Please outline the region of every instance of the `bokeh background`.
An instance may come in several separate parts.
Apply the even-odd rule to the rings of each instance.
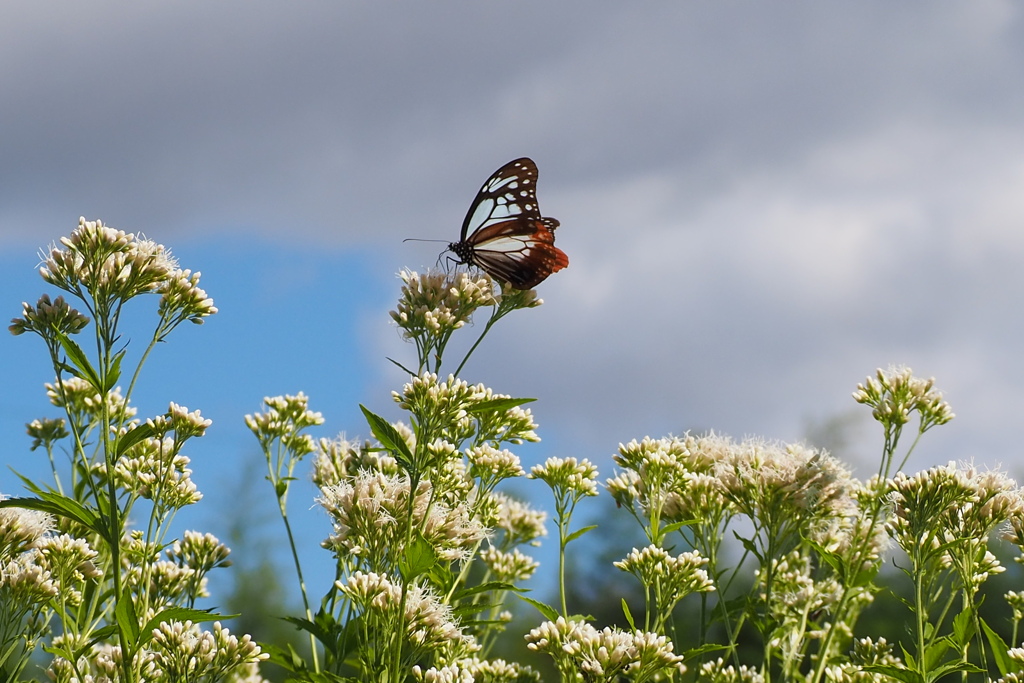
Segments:
[[[551,455],[588,457],[610,477],[610,456],[622,441],[698,429],[834,447],[864,478],[874,472],[882,439],[849,394],[874,368],[905,363],[943,389],[958,418],[924,440],[909,465],[913,470],[958,458],[1018,469],[1024,246],[1024,6],[1004,0],[892,3],[613,2],[211,2],[138,3],[11,0],[0,5],[0,297],[9,318],[46,289],[36,273],[39,249],[71,232],[81,215],[165,243],[201,280],[221,311],[201,327],[182,328],[152,356],[136,398],[141,416],[159,414],[172,399],[213,419],[214,426],[189,452],[204,501],[181,517],[181,524],[229,536],[249,532],[249,544],[273,562],[280,547],[258,449],[242,420],[268,395],[305,391],[327,420],[317,436],[368,434],[357,404],[397,418],[388,394],[405,380],[387,358],[412,358],[387,314],[399,291],[398,270],[433,267],[444,244],[402,241],[406,238],[454,240],[470,200],[487,175],[513,157],[532,156],[540,168],[539,197],[543,212],[562,221],[557,240],[572,264],[539,287],[545,306],[503,320],[466,368],[464,378],[516,396],[532,396],[543,442],[519,450],[527,468]],[[0,334],[0,492],[20,492],[11,468],[34,476],[47,472],[39,453],[29,453],[23,423],[53,412],[41,389],[52,378],[40,343]],[[315,583],[330,580],[330,559],[315,547],[329,529],[305,483],[292,497]],[[154,301],[140,304],[133,349],[142,350]],[[255,534],[262,519],[274,533]]]

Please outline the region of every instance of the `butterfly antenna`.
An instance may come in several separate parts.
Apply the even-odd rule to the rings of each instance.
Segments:
[[[446,240],[431,239],[407,238],[403,239],[403,243],[410,241],[433,242],[437,242],[446,243]]]

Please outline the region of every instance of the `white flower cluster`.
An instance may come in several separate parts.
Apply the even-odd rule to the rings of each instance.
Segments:
[[[875,376],[858,385],[852,397],[858,402],[872,407],[874,419],[890,427],[897,427],[909,422],[911,412],[918,412],[921,421],[920,430],[922,433],[932,426],[944,424],[956,417],[947,402],[943,400],[942,394],[934,389],[934,378],[924,379],[914,377],[911,369],[907,367],[892,367],[885,371],[878,369]]]
[[[549,654],[555,661],[560,671],[579,672],[605,680],[615,680],[619,674],[636,680],[651,680],[657,674],[668,676],[685,673],[684,657],[674,654],[672,642],[662,635],[638,631],[628,632],[608,627],[599,631],[588,623],[559,617],[555,622],[548,621],[531,631],[526,637],[528,649]]]
[[[410,586],[404,597],[404,614],[400,620],[397,607],[403,604],[402,587],[383,574],[357,572],[344,581],[338,581],[335,585],[363,611],[373,611],[392,621],[394,625],[404,623],[409,641],[419,647],[428,649],[436,648],[454,641],[461,641],[469,645],[473,640],[460,630],[449,606],[440,601],[429,589],[416,585]]]
[[[549,486],[569,492],[573,496],[597,496],[596,478],[598,474],[596,467],[587,459],[578,460],[574,457],[565,458],[555,457],[550,457],[541,465],[537,465],[532,468],[528,478],[544,480]]]
[[[447,274],[436,270],[422,275],[412,270],[403,270],[399,274],[403,284],[397,309],[389,314],[408,340],[424,333],[438,335],[446,331],[453,331],[462,327],[470,320],[473,312],[481,306],[490,306],[496,304],[493,280],[483,272],[475,277],[464,271]]]

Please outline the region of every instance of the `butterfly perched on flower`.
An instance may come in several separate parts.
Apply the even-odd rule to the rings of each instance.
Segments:
[[[531,159],[523,157],[509,162],[496,171],[482,186],[472,203],[462,224],[460,240],[449,244],[448,250],[454,253],[461,263],[479,267],[493,277],[521,290],[531,289],[550,275],[568,266],[568,256],[554,245],[554,231],[560,225],[556,219],[541,216],[536,197],[537,167]]]

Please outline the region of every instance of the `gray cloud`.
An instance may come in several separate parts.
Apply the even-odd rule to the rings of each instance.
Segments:
[[[805,418],[845,410],[853,386],[876,366],[905,361],[948,388],[960,417],[942,454],[1008,460],[1015,451],[1013,399],[1024,370],[1019,359],[1024,163],[1024,31],[1018,5],[994,1],[898,6],[880,0],[845,4],[676,3],[654,6],[614,3],[267,4],[182,2],[163,6],[57,2],[8,8],[0,25],[0,241],[37,244],[62,234],[80,213],[167,241],[198,231],[245,228],[271,239],[378,249],[384,262],[433,264],[435,249],[400,245],[401,237],[453,238],[474,189],[503,161],[527,153],[541,164],[541,205],[563,223],[558,239],[573,263],[542,286],[548,306],[506,326],[482,353],[479,372],[500,390],[539,395],[562,444],[604,452],[643,431],[707,427],[797,439]],[[378,332],[382,352],[396,346],[392,330]]]

